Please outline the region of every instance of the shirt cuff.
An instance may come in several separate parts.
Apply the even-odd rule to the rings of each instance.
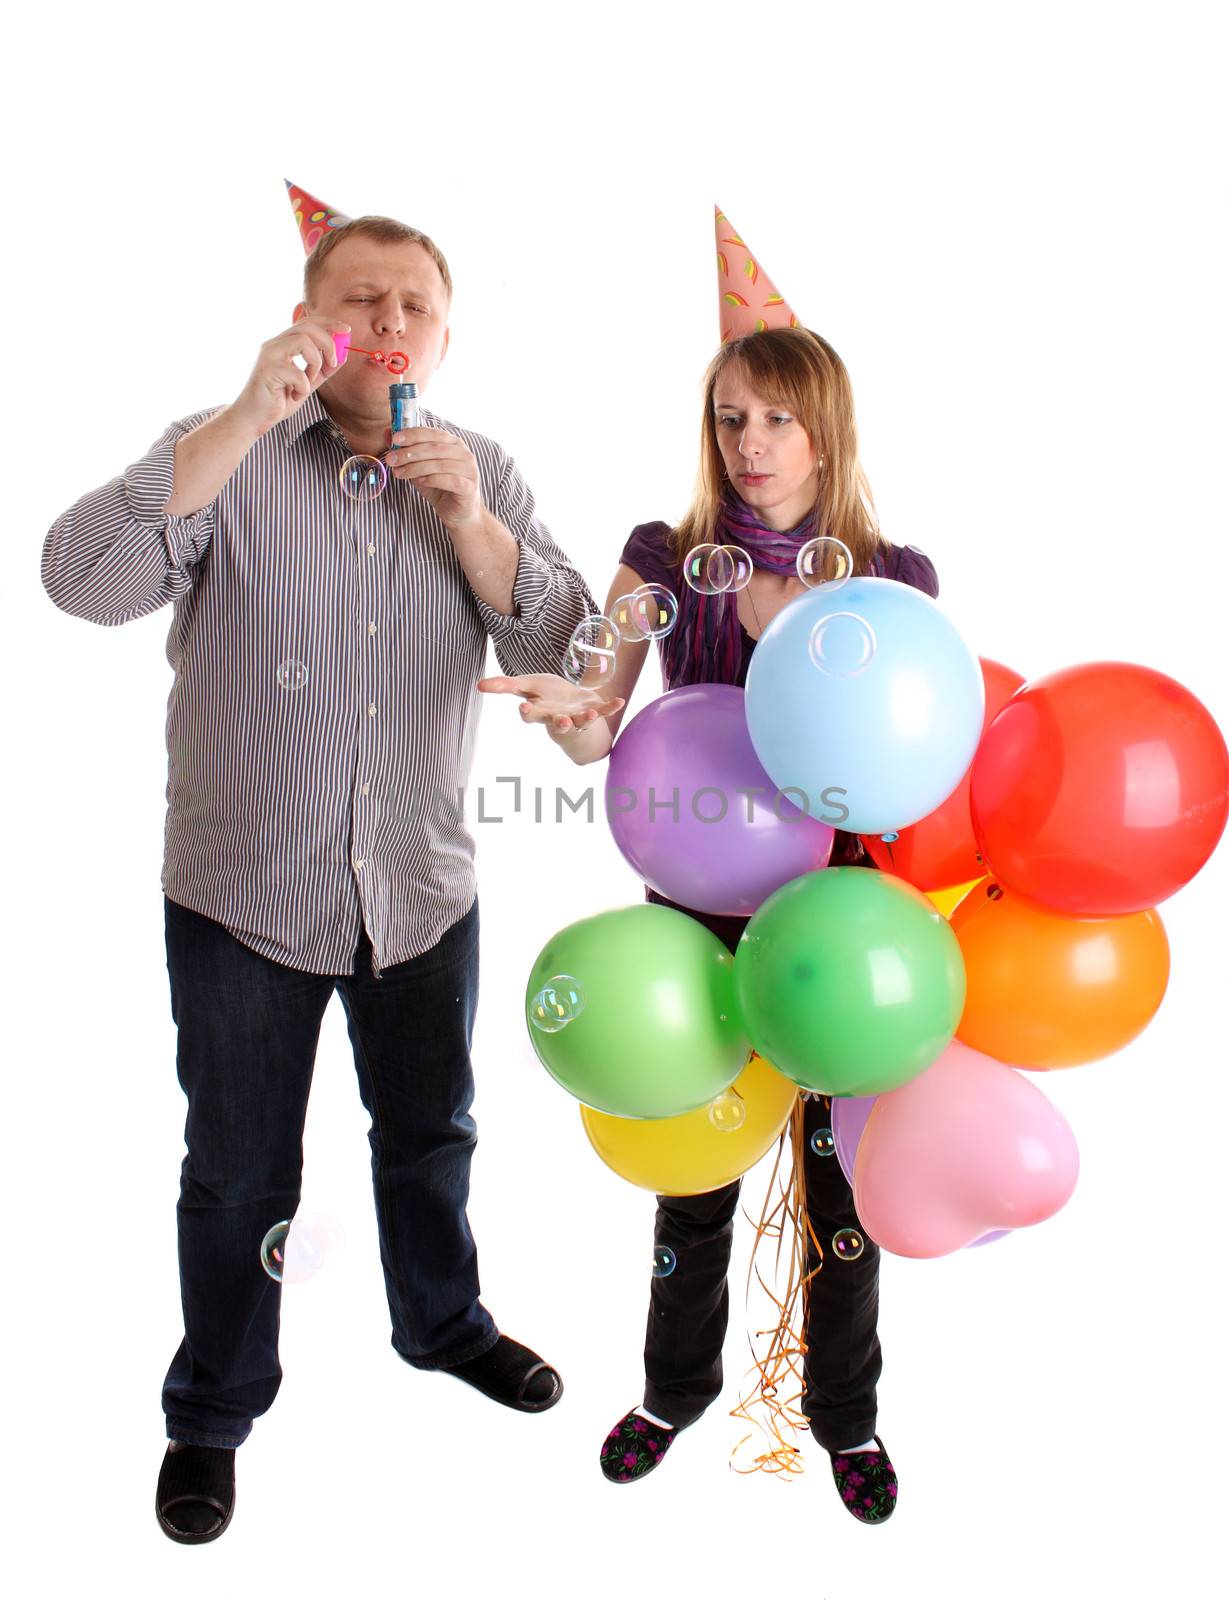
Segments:
[[[202,532],[208,533],[212,520],[212,505],[203,506],[187,517],[168,516],[165,509],[174,491],[174,439],[154,448],[123,475],[124,489],[132,516],[139,523],[161,529],[171,565],[181,567],[199,558]]]
[[[552,588],[552,569],[550,563],[522,541],[518,541],[518,566],[512,593],[514,612],[510,615],[499,613],[485,603],[481,603],[485,623],[492,638],[502,638],[513,632],[534,629],[541,617]]]

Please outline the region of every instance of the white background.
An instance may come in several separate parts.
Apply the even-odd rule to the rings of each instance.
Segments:
[[[1170,993],[1148,1032],[1118,1057],[1040,1081],[1074,1126],[1083,1158],[1078,1192],[1056,1220],[998,1244],[930,1263],[884,1258],[880,1428],[902,1476],[898,1515],[873,1531],[843,1513],[817,1446],[798,1481],[738,1477],[727,1467],[745,1345],[746,1224],[736,1252],[726,1396],[648,1481],[616,1489],[596,1467],[601,1437],[639,1394],[653,1200],[611,1176],[587,1147],[575,1104],[534,1061],[520,1017],[523,976],[546,937],[575,918],[640,895],[601,822],[479,827],[483,989],[475,1046],[480,1134],[471,1201],[486,1300],[502,1326],[561,1366],[568,1392],[547,1416],[519,1416],[392,1353],[371,1207],[366,1130],[338,1003],[326,1015],[307,1133],[304,1207],[338,1214],[349,1241],[314,1281],[284,1293],[283,1392],[240,1452],[236,1520],[221,1542],[189,1551],[162,1537],[151,1508],[163,1444],[159,1383],[180,1334],[174,1224],[184,1105],[175,1077],[160,886],[169,611],[108,631],[55,612],[38,580],[41,540],[59,512],[142,454],[169,420],[236,396],[262,341],[289,323],[303,261],[282,177],[349,213],[386,212],[423,227],[444,247],[456,279],[451,350],[428,404],[506,444],[536,490],[544,519],[602,597],[630,527],[683,511],[694,474],[700,376],[716,342],[711,204],[719,201],[803,319],[832,340],[853,374],[864,458],[887,533],[933,556],[945,606],[972,646],[1033,676],[1082,659],[1125,658],[1168,671],[1229,725],[1225,646],[1223,62],[1208,6],[623,4],[478,6],[32,8],[8,38],[3,323],[8,507],[3,594],[8,781],[4,1145],[3,1461],[13,1525],[0,1550],[20,1593],[296,1593],[732,1594],[784,1587],[816,1597],[1133,1594],[1210,1591],[1222,1479],[1225,850],[1163,912],[1174,954]],[[518,771],[527,785],[589,781],[503,700],[487,704],[474,783]],[[757,1215],[767,1172],[745,1189]],[[634,704],[660,692],[650,669]]]

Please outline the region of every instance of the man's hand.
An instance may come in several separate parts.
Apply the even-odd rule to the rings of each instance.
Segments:
[[[232,416],[243,421],[255,438],[259,437],[294,414],[309,396],[339,368],[332,334],[351,331],[348,324],[306,317],[264,343],[245,387],[229,410]],[[296,355],[305,362],[302,370],[294,363]]]
[[[537,674],[515,677],[492,677],[479,680],[477,686],[481,692],[517,694],[523,696],[520,712],[523,721],[529,723],[546,723],[551,734],[572,732],[589,725],[600,717],[610,716],[622,708],[626,702],[621,698],[608,698],[603,688],[590,689],[574,684],[561,675]]]
[[[392,476],[409,481],[427,499],[449,532],[462,532],[480,522],[484,512],[481,496],[478,464],[468,447],[458,438],[445,430],[422,427],[389,434],[390,448],[385,451],[383,459]]]

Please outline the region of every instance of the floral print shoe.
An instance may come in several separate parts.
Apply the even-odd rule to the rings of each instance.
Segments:
[[[628,1412],[614,1427],[603,1442],[600,1455],[601,1470],[608,1480],[618,1483],[627,1483],[641,1478],[654,1469],[664,1457],[678,1430],[659,1427],[633,1410]]]
[[[898,1486],[896,1472],[878,1434],[874,1436],[879,1451],[829,1452],[835,1484],[843,1504],[850,1514],[865,1523],[881,1523],[891,1516],[896,1504]]]

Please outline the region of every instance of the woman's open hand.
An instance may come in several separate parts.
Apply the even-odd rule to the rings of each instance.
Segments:
[[[535,674],[515,677],[496,676],[479,680],[477,686],[480,692],[517,694],[523,697],[520,712],[523,721],[530,723],[546,723],[550,733],[568,733],[589,725],[600,717],[610,716],[622,708],[626,702],[621,698],[609,698],[604,688],[588,688],[573,683],[562,675]]]

